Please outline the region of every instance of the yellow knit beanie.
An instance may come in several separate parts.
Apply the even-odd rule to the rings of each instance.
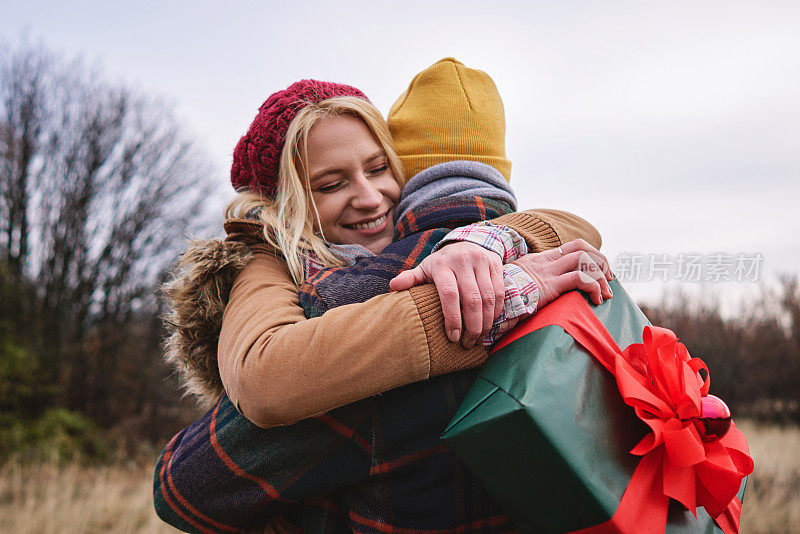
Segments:
[[[460,62],[452,58],[444,58],[416,75],[407,89],[392,106],[388,116],[388,122],[397,153],[404,165],[407,179],[428,167],[439,163],[456,160],[468,160],[481,162],[493,166],[510,181],[510,162],[505,157],[505,121],[503,104],[493,80],[484,72],[466,67]]]

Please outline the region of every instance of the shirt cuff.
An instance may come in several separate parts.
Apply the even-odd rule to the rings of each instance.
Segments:
[[[450,232],[434,247],[433,252],[439,249],[447,243],[456,242],[471,242],[498,254],[504,264],[514,260],[528,253],[528,247],[523,237],[510,227],[503,225],[495,225],[487,221],[477,223],[455,229]]]
[[[539,295],[538,286],[531,276],[526,273],[522,268],[514,264],[506,264],[504,268],[504,281],[506,290],[503,310],[487,336],[484,338],[483,345],[487,346],[491,345],[514,327],[520,318],[534,314],[537,308]]]

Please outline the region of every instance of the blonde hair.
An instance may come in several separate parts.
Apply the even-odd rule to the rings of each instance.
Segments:
[[[225,209],[225,218],[244,218],[256,215],[263,227],[263,236],[265,241],[282,252],[294,282],[299,285],[305,279],[304,258],[310,251],[327,266],[339,266],[343,263],[330,251],[324,236],[315,233],[312,217],[318,217],[310,190],[309,180],[304,171],[308,135],[312,127],[322,119],[333,116],[350,116],[362,120],[373,134],[387,156],[389,166],[398,184],[402,188],[405,183],[402,164],[396,154],[387,124],[377,109],[369,102],[358,97],[345,96],[327,99],[316,103],[310,103],[297,113],[288,128],[280,159],[275,199],[271,199],[253,191],[240,191]],[[309,203],[313,209],[313,214],[309,213]]]

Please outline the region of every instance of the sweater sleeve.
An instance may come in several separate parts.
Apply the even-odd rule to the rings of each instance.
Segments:
[[[504,215],[490,221],[494,224],[504,224],[515,230],[525,239],[530,252],[539,252],[557,247],[575,239],[583,239],[596,248],[600,249],[602,242],[600,234],[590,223],[580,217],[564,211],[544,209],[536,209]]]
[[[381,392],[455,369],[474,367],[486,360],[486,348],[476,346],[468,350],[446,339],[436,288],[430,284],[407,291],[380,295],[365,302],[331,309],[321,317],[306,320],[298,301],[297,291],[282,260],[266,250],[257,250],[253,260],[236,278],[224,315],[218,350],[220,375],[228,395],[240,411],[256,424],[264,427],[288,424]]]

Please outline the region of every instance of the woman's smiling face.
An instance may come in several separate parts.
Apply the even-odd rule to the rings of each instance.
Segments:
[[[400,197],[400,189],[382,147],[362,120],[349,116],[332,116],[321,119],[309,131],[307,142],[307,164],[310,187],[318,218],[314,223],[328,242],[343,244],[359,244],[377,254],[392,241],[394,230],[394,209]]]

